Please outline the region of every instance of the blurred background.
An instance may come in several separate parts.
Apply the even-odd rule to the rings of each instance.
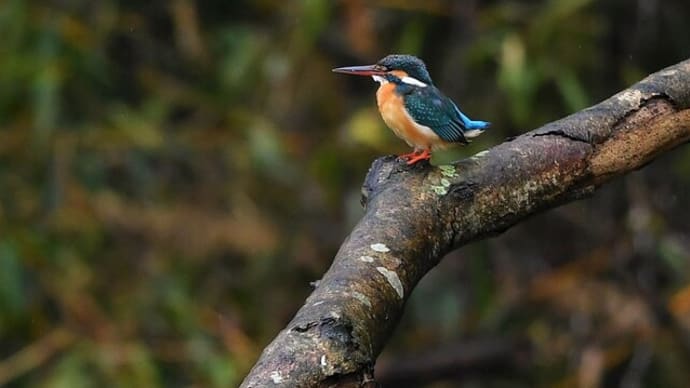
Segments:
[[[492,129],[468,147],[434,156],[434,164],[465,157],[602,100],[651,73],[688,57],[690,3],[684,0],[418,1],[388,0],[219,1],[2,0],[0,8],[0,387],[225,387],[238,385],[267,343],[291,319],[360,215],[360,185],[371,162],[379,156],[409,151],[384,125],[376,110],[372,79],[331,74],[332,67],[372,63],[389,53],[413,53],[425,59],[436,84],[471,117],[493,122]],[[386,386],[473,387],[686,386],[690,378],[690,207],[690,148],[682,147],[641,170],[608,185],[592,197],[534,217],[498,237],[454,251],[421,282],[378,365],[377,375]]]

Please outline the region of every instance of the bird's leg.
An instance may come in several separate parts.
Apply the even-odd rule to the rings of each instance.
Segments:
[[[411,156],[407,158],[406,157],[407,163],[408,165],[412,165],[422,160],[428,160],[431,158],[431,154],[429,149],[424,149],[424,150],[420,152],[416,151],[411,154],[405,155],[406,156]]]
[[[418,156],[422,151],[415,149],[414,151],[406,154],[399,155],[399,158],[403,160],[408,161]]]

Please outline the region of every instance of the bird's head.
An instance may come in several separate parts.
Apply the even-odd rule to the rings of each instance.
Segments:
[[[431,78],[423,61],[415,56],[407,55],[388,55],[373,65],[333,68],[333,72],[356,75],[367,76],[372,76],[376,81],[383,82],[394,80],[417,86],[426,86],[432,84]]]

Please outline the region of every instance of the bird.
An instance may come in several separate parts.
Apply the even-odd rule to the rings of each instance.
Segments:
[[[376,95],[378,109],[386,125],[400,138],[413,148],[412,152],[398,156],[410,166],[422,160],[429,160],[433,151],[455,144],[468,144],[470,139],[479,135],[491,126],[488,121],[472,120],[462,113],[455,103],[441,92],[434,84],[424,62],[417,57],[411,55],[393,54],[385,57],[372,65],[343,67],[335,68],[333,72],[352,75],[371,76],[379,85]]]

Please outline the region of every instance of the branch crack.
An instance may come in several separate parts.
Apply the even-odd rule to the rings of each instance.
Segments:
[[[568,133],[562,129],[558,129],[556,130],[552,130],[540,133],[533,134],[533,137],[550,136],[556,136],[565,138],[573,141],[580,142],[593,146],[595,146],[588,135],[585,139],[576,135]]]

